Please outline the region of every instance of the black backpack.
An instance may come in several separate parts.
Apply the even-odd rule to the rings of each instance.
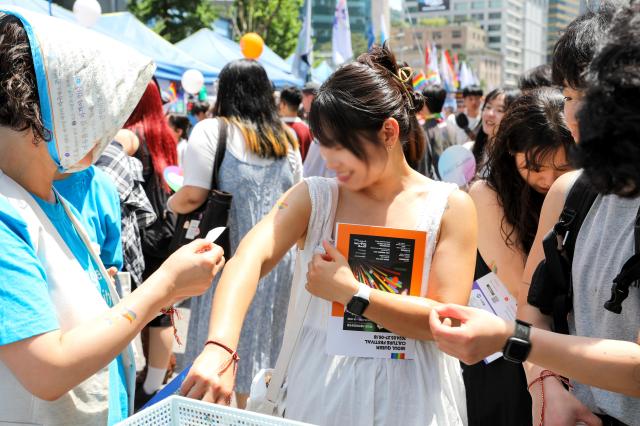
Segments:
[[[569,193],[559,220],[554,227],[544,239],[543,244],[545,258],[538,266],[534,273],[527,299],[529,304],[538,308],[543,314],[553,316],[553,331],[565,334],[569,334],[567,316],[572,308],[572,262],[578,233],[598,194],[583,173],[576,181]],[[635,240],[635,254],[625,262],[620,272],[613,281],[611,297],[604,305],[605,309],[618,314],[622,311],[622,303],[627,297],[629,293],[629,287],[640,278],[640,209],[636,217],[634,232]]]

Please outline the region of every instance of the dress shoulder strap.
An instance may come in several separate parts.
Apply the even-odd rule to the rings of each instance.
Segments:
[[[456,184],[433,181],[429,185],[429,191],[426,198],[425,204],[418,221],[418,229],[426,231],[428,235],[427,246],[424,262],[423,275],[423,283],[421,291],[422,297],[426,296],[428,289],[428,279],[432,260],[437,244],[441,221],[444,212],[448,205],[448,197],[458,188]]]

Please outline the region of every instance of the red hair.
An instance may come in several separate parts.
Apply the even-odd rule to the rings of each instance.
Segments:
[[[133,112],[125,124],[125,127],[133,131],[142,138],[148,147],[154,171],[162,184],[166,192],[170,191],[162,176],[164,169],[168,166],[177,164],[177,141],[169,126],[164,114],[159,90],[157,85],[152,81],[149,82],[143,95]]]

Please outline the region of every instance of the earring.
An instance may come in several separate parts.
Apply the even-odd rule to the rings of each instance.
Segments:
[[[392,145],[387,145],[389,146],[386,146],[387,151],[391,152],[389,151],[391,151],[393,147]]]

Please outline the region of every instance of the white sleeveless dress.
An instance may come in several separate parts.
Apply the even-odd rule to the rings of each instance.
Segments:
[[[294,350],[287,376],[286,407],[285,417],[320,425],[441,425],[450,426],[467,424],[465,393],[459,361],[439,351],[432,341],[418,341],[416,345],[416,358],[412,360],[378,359],[328,355],[325,350],[327,321],[332,303],[312,296],[307,312],[300,337]],[[338,191],[336,179],[315,177],[306,179],[312,203],[312,210],[304,250],[297,252],[296,272],[291,294],[296,305],[300,307],[300,296],[305,289],[307,267],[315,248],[325,239],[330,239],[333,230]],[[424,262],[424,284],[427,280],[440,223],[448,197],[457,186],[433,181],[430,186],[424,208],[419,216],[418,229],[428,231],[427,251]],[[427,285],[423,284],[422,295],[426,295]]]

